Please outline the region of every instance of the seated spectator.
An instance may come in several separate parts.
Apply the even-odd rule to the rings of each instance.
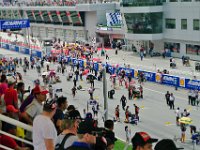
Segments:
[[[156,145],[154,150],[174,150],[185,149],[183,148],[177,148],[174,142],[170,139],[164,139],[160,141],[156,144]]]
[[[64,119],[64,115],[63,111],[67,108],[67,98],[65,97],[59,97],[57,100],[57,109],[55,115],[54,114],[53,119],[56,129],[57,129],[57,133],[59,134],[63,131],[62,124],[62,120]]]
[[[159,140],[157,139],[152,138],[145,132],[135,132],[137,133],[133,136],[132,140],[132,144],[133,150],[152,150],[152,143],[156,142]]]
[[[78,127],[81,120],[81,117],[79,111],[75,110],[73,110],[66,114],[65,115],[63,122],[64,129],[62,133],[58,136],[56,143],[56,148],[62,149],[66,149],[71,146],[74,142],[78,140],[77,133]]]
[[[42,114],[39,115],[34,119],[33,124],[33,142],[34,150],[55,150],[55,145],[54,147],[56,140],[57,136],[57,132],[55,127],[51,119],[52,119],[56,111],[57,106],[55,101],[51,100],[47,100],[44,105]]]

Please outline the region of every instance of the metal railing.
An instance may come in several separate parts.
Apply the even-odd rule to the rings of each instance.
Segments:
[[[19,127],[25,129],[27,131],[33,132],[32,131],[32,126],[28,125],[25,124],[21,122],[11,118],[4,115],[0,114],[0,120],[13,125],[17,127]],[[0,129],[0,134],[2,134],[10,137],[14,139],[30,145],[33,145],[33,143],[29,141],[24,139],[8,133],[1,130]],[[0,143],[0,148],[2,148],[8,150],[14,150],[12,149],[1,144]]]

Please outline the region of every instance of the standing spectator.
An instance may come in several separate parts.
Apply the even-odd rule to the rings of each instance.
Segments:
[[[120,103],[122,103],[122,108],[125,112],[125,108],[127,101],[127,99],[126,98],[123,94],[120,100]]]
[[[39,115],[34,119],[33,124],[33,142],[34,150],[55,150],[55,146],[54,146],[56,141],[57,135],[56,129],[51,119],[52,119],[56,111],[56,102],[52,100],[47,100],[44,105],[42,114]]]
[[[106,120],[104,124],[105,129],[104,132],[104,137],[109,139],[114,143],[116,141],[118,140],[115,138],[115,133],[113,132],[114,128],[114,122],[111,120]]]
[[[77,81],[75,77],[74,77],[73,81],[74,85],[75,88],[77,84]]]
[[[90,94],[90,99],[93,99],[93,94],[95,89],[91,86],[88,90],[89,96]]]
[[[191,104],[191,100],[192,92],[190,89],[188,92],[188,104],[190,105]]]
[[[180,108],[179,107],[175,110],[176,118],[176,125],[179,126],[179,122],[180,114]]]
[[[63,122],[64,129],[62,133],[58,136],[56,143],[56,148],[65,149],[66,149],[72,145],[73,143],[74,142],[78,140],[77,133],[78,127],[81,120],[81,117],[79,111],[75,110],[73,110],[71,111],[66,114],[65,114]],[[62,144],[63,142],[63,146]]]
[[[177,148],[173,140],[169,139],[164,139],[160,141],[155,145],[155,150],[174,150],[185,149],[183,148]]]
[[[4,98],[6,106],[9,105],[13,105],[17,110],[18,108],[18,101],[17,92],[14,88],[16,83],[16,81],[11,75],[8,79],[8,89],[6,89],[4,96]]]
[[[182,123],[180,124],[181,132],[181,142],[184,143],[185,143],[185,139],[186,139],[185,135],[186,129],[186,125]]]
[[[144,54],[144,49],[145,51],[143,44],[140,49],[140,54],[141,62],[143,60]]]
[[[117,107],[115,109],[115,117],[116,121],[120,122],[120,116],[119,118],[120,112],[119,105],[117,105]]]
[[[170,109],[174,109],[174,104],[175,98],[172,92],[170,95],[169,103]]]
[[[135,104],[134,103],[135,112],[135,116],[139,122],[139,107]]]
[[[0,96],[4,94],[5,94],[5,92],[8,87],[6,76],[7,75],[3,74],[1,75],[1,79],[0,83],[1,81],[0,86]]]
[[[59,97],[57,100],[57,107],[55,115],[53,116],[53,120],[58,134],[60,134],[63,130],[62,125],[64,117],[64,113],[63,112],[67,107],[67,98],[65,97]]]
[[[73,97],[74,99],[76,92],[77,94],[77,90],[75,86],[71,89]]]
[[[93,128],[94,128],[91,123],[87,122],[88,121],[84,121],[79,124],[78,133],[77,131],[78,140],[73,143],[73,145],[66,149],[69,150],[92,150],[91,146],[89,145],[94,144],[96,144],[96,136],[92,135]]]
[[[168,90],[167,93],[165,95],[167,105],[169,106],[170,94]]]
[[[127,126],[125,126],[126,138],[126,143],[130,144],[128,143],[130,143],[131,133],[131,128],[130,128]]]
[[[152,147],[152,143],[154,143],[158,141],[158,139],[151,138],[146,132],[136,132],[132,139],[132,146],[133,150],[153,150]]]

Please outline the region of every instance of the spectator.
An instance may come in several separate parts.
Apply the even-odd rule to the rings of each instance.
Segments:
[[[135,132],[137,133],[133,136],[132,140],[132,144],[133,150],[152,150],[152,143],[156,142],[159,140],[157,139],[152,138],[145,132]]]
[[[92,150],[91,145],[92,144],[96,144],[96,136],[92,135],[93,128],[92,124],[89,123],[85,121],[84,121],[80,123],[79,126],[77,134],[78,138],[78,141],[74,142],[69,148],[66,149],[68,150]]]
[[[174,150],[185,149],[183,148],[177,148],[174,142],[170,139],[164,139],[160,141],[156,144],[156,145],[154,150]]]
[[[1,76],[1,80],[0,83],[1,81],[0,88],[0,96],[4,94],[5,94],[5,92],[8,87],[7,82],[6,75],[2,74]]]
[[[114,128],[114,122],[111,120],[106,120],[104,124],[105,129],[104,133],[104,137],[107,138],[108,138],[112,141],[111,142],[115,143],[114,142],[118,140],[115,138],[115,133],[113,132]]]
[[[39,115],[34,119],[33,124],[33,142],[34,150],[55,150],[55,148],[54,146],[56,141],[57,135],[56,129],[51,119],[52,119],[56,111],[57,106],[55,101],[51,100],[47,100],[44,105],[42,114]]]
[[[46,94],[49,92],[41,87],[37,86],[33,89],[34,97],[33,101],[27,106],[27,107],[24,113],[22,113],[22,116],[26,123],[30,124],[31,126],[33,123],[33,119],[42,112],[42,107],[43,109],[42,102],[44,102],[46,99]]]
[[[4,98],[6,106],[11,105],[13,105],[17,110],[18,108],[18,102],[17,91],[14,89],[16,82],[17,81],[13,78],[15,77],[10,76],[7,81],[8,81],[8,89],[6,89],[4,96]]]
[[[73,106],[75,105],[69,105],[67,108],[67,110],[68,112],[76,110],[77,109]]]
[[[63,111],[67,108],[67,98],[65,97],[59,97],[57,100],[57,105],[58,105],[55,115],[54,114],[53,119],[56,129],[57,129],[57,133],[59,134],[63,131],[62,126],[62,121],[64,117],[64,115]]]
[[[24,91],[25,86],[23,82],[19,82],[17,85],[18,101],[18,107],[19,109],[24,100],[24,95],[25,89]]]
[[[78,127],[81,120],[81,117],[79,111],[75,110],[73,110],[69,112],[65,115],[63,122],[64,129],[62,133],[58,136],[56,143],[56,149],[66,149],[72,145],[73,143],[74,142],[78,140],[77,133]]]

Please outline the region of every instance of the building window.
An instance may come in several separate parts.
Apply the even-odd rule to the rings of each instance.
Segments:
[[[166,25],[165,23],[166,29],[175,29],[176,27],[176,20],[174,19],[166,19],[165,21]]]
[[[200,55],[200,45],[196,45],[186,44],[186,52],[187,54],[196,55]]]
[[[170,0],[170,2],[178,2],[178,0]]]
[[[166,42],[164,44],[164,49],[170,50],[170,52],[179,53],[180,53],[180,43],[176,43]]]
[[[193,22],[193,30],[200,30],[200,23],[199,19],[194,19]]]
[[[181,19],[181,29],[183,30],[187,30],[187,19]]]

